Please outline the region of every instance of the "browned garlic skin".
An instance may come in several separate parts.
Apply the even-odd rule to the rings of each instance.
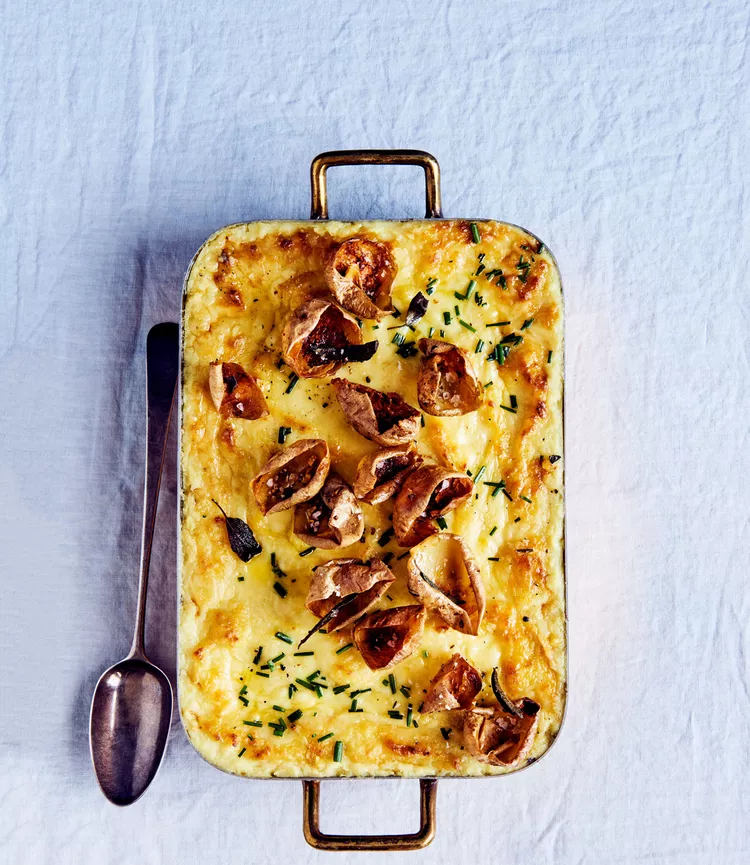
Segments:
[[[476,707],[465,712],[463,716],[463,735],[464,745],[471,754],[481,761],[493,765],[508,767],[518,766],[527,758],[533,744],[537,729],[540,708],[538,704],[527,697],[515,702],[522,714],[519,718],[499,707]]]
[[[387,590],[395,578],[385,563],[378,559],[371,560],[369,564],[352,558],[329,561],[314,571],[309,587],[305,605],[313,614],[321,618],[328,614],[334,606],[350,595],[357,595],[327,624],[327,630],[331,632],[347,626],[373,606]]]
[[[450,343],[422,337],[417,344],[423,354],[417,386],[419,406],[429,415],[443,417],[464,415],[479,408],[483,401],[483,388],[479,381],[470,358],[465,351]]]
[[[357,237],[346,240],[333,250],[328,257],[324,273],[327,285],[341,306],[363,319],[378,320],[392,312],[391,289],[397,270],[396,264],[388,244]]]
[[[476,636],[485,612],[486,596],[482,575],[467,543],[458,535],[440,532],[411,549],[408,561],[408,589],[428,609],[432,609],[452,628],[463,633]],[[454,587],[455,596],[448,595],[448,587],[439,584],[435,575],[430,573],[428,547],[443,543],[447,548],[443,561],[460,561],[465,571],[467,585]]]
[[[482,688],[482,681],[480,673],[467,661],[460,654],[455,653],[447,662],[443,664],[431,681],[427,694],[423,702],[422,714],[455,709],[467,709],[471,707]]]
[[[265,399],[255,377],[248,374],[239,363],[214,361],[209,366],[209,390],[215,407],[222,415],[251,420],[259,419],[268,415]]]
[[[344,361],[321,362],[314,352],[315,347],[328,346],[342,347],[362,344],[362,332],[355,319],[331,300],[326,298],[315,298],[305,302],[295,309],[286,321],[282,335],[282,349],[284,360],[300,378],[318,378],[332,375],[344,365]]]
[[[433,523],[436,518],[456,508],[472,494],[473,482],[465,474],[436,465],[426,465],[416,469],[407,477],[394,503],[393,518],[393,526],[398,543],[405,547],[411,547],[439,531]]]
[[[302,439],[285,448],[269,459],[256,476],[251,480],[251,487],[261,512],[266,515],[288,509],[315,496],[322,487],[330,468],[330,456],[327,443],[321,439]]]
[[[310,546],[326,549],[342,548],[351,545],[360,539],[364,528],[364,519],[360,505],[348,484],[337,473],[330,471],[320,491],[310,499],[295,505],[294,532],[299,538]]]
[[[372,504],[378,504],[390,498],[398,492],[410,472],[422,464],[423,458],[417,451],[413,443],[380,449],[363,457],[358,466],[353,488],[357,498]]]
[[[421,417],[420,412],[405,402],[401,396],[394,392],[383,392],[340,378],[336,378],[331,381],[338,401],[350,425],[361,435],[379,444],[391,446],[405,444],[414,440],[419,430]]]
[[[374,612],[367,615],[358,622],[354,629],[353,635],[355,643],[369,669],[385,669],[393,666],[409,656],[418,644],[424,627],[425,611],[421,605],[408,605]]]

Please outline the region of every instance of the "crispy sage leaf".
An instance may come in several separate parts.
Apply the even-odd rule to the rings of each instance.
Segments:
[[[419,292],[412,298],[407,311],[405,321],[406,325],[412,326],[418,322],[425,314],[428,308],[429,301],[427,297]]]
[[[519,707],[515,705],[505,693],[500,685],[498,669],[494,668],[492,673],[491,680],[492,689],[498,701],[504,710],[514,715],[519,719],[523,717],[523,713]]]
[[[363,362],[371,359],[377,350],[379,342],[376,340],[360,345],[346,345],[342,346],[328,345],[318,345],[311,348],[311,352],[318,358],[321,363],[342,362]]]
[[[252,530],[249,525],[239,518],[229,517],[221,506],[213,498],[212,501],[221,512],[224,517],[230,546],[234,553],[245,563],[262,552],[262,547],[256,539]]]
[[[302,646],[309,638],[335,618],[338,613],[357,597],[357,593],[351,593],[345,597],[331,608],[329,612],[318,621],[302,640],[298,643],[298,648]]]

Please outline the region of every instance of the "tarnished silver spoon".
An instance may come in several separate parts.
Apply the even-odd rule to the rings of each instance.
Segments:
[[[127,657],[104,672],[96,685],[90,713],[90,744],[92,760],[100,788],[110,801],[118,805],[130,805],[143,794],[155,776],[165,753],[172,715],[173,697],[170,681],[164,673],[147,659],[144,649],[145,610],[152,542],[168,430],[177,379],[179,348],[179,330],[177,324],[165,323],[152,327],[147,338],[147,449],[141,559],[135,632],[131,649]]]

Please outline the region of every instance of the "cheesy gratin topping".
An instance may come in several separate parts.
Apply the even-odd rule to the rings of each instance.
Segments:
[[[405,222],[279,222],[240,224],[219,231],[200,248],[187,277],[183,326],[179,668],[180,711],[187,734],[199,753],[221,769],[245,776],[456,776],[500,774],[525,766],[548,750],[561,724],[566,692],[566,641],[563,559],[562,294],[557,264],[542,243],[518,227],[493,221],[413,221]]]

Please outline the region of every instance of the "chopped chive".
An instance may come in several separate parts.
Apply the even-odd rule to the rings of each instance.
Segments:
[[[266,678],[270,678],[269,674],[267,673],[256,671],[255,675]]]
[[[244,581],[244,576],[240,576],[239,578],[238,576],[238,581]]]
[[[243,724],[247,726],[258,727],[262,727],[263,725],[262,721],[258,720],[251,721],[245,720],[244,719]]]
[[[286,656],[285,653],[282,653],[272,659],[270,663],[277,663]]]
[[[503,405],[501,403],[500,408],[501,408],[507,411],[507,412],[516,414],[517,413],[517,409]]]
[[[278,444],[284,444],[286,438],[293,430],[289,427],[280,426],[278,433]]]
[[[241,758],[246,751],[246,749],[244,746],[240,751],[237,756]]]
[[[510,395],[509,399],[510,401],[510,407],[514,409],[518,408],[517,407],[517,399],[515,395]]]
[[[397,690],[395,675],[392,672],[388,677],[388,683],[390,687],[392,693],[395,694]]]
[[[506,486],[505,480],[501,480],[497,482],[493,481],[489,481],[483,482],[483,485],[498,488],[502,488]]]
[[[276,576],[283,577],[287,575],[279,566],[277,562],[276,553],[272,552],[270,555],[270,560],[271,568],[273,572]]]
[[[392,343],[400,347],[402,346],[405,340],[404,334],[400,331],[396,332],[392,339]]]
[[[434,327],[430,327],[428,333],[428,338],[431,338],[433,335],[435,329]]]
[[[483,340],[479,339],[476,345],[474,354],[475,353],[480,353],[483,351],[485,344]]]
[[[423,658],[425,658],[425,659],[429,657],[429,653],[427,650],[423,650],[422,653]]]
[[[357,712],[357,699],[352,699],[350,707],[348,711],[349,713],[353,713]]]
[[[459,318],[458,321],[460,325],[461,325],[468,330],[473,333],[476,333],[476,328],[471,325],[471,324]]]
[[[303,651],[299,652],[295,652],[294,655],[296,657],[304,657],[313,656],[315,652],[311,651]]]
[[[490,380],[483,385],[483,388],[486,389],[492,386],[493,385],[493,381]]]
[[[243,685],[243,686],[239,693],[241,695],[239,696],[243,696],[247,693],[248,687],[247,689],[247,685]]]
[[[473,242],[476,244],[480,243],[481,238],[478,227],[476,223],[472,222],[470,225],[472,236]]]
[[[291,683],[290,683],[288,687],[288,699],[292,699],[293,694],[297,692],[298,689],[295,684]]]
[[[520,548],[515,551],[519,553],[524,553],[533,552],[533,548]]]
[[[420,423],[422,428],[426,427],[425,426],[425,422],[424,415],[421,415],[421,418]]]
[[[445,325],[450,325],[452,320],[451,313],[448,311],[444,311],[443,314],[443,318]]]
[[[310,681],[320,676],[321,672],[320,670],[317,670],[312,673],[306,677],[307,681]]]
[[[390,717],[397,720],[400,720],[404,718],[404,715],[400,711],[396,710],[389,710],[387,714]]]
[[[529,498],[523,495],[521,495],[520,498],[527,502],[531,504],[532,502],[533,501]]]
[[[526,319],[523,323],[520,329],[520,330],[524,330],[528,328],[533,323],[534,319],[535,318],[529,318],[531,319]]]
[[[297,678],[295,681],[297,684],[305,688],[314,692],[318,690],[316,686],[309,682],[305,680]]]
[[[486,269],[484,264],[480,264],[477,269],[475,273],[476,276],[479,276]]]
[[[482,465],[478,470],[474,478],[474,483],[479,482],[484,475],[486,471],[486,466]]]
[[[486,327],[499,327],[506,326],[510,324],[510,321],[498,321],[500,322],[491,323],[486,325]]]
[[[461,313],[459,308],[458,305],[454,305],[454,311],[457,319],[458,318],[459,318]]]
[[[448,742],[450,734],[452,732],[451,728],[446,728],[442,727],[441,726],[440,731],[444,739]]]
[[[377,543],[382,548],[386,546],[390,541],[394,534],[394,528],[388,528],[379,539]]]
[[[278,639],[291,645],[294,641],[293,639],[283,632],[278,631],[273,635]]]
[[[406,718],[406,726],[411,728],[413,716],[413,712],[412,705],[408,703]]]
[[[502,491],[508,500],[512,502],[513,500],[512,496],[509,494],[507,490],[503,488]]]
[[[477,257],[479,261],[479,262],[483,262],[486,256],[485,253],[479,253]]]
[[[285,391],[286,394],[290,394],[295,387],[299,379],[298,375],[294,372],[290,378],[290,379],[287,387]]]
[[[399,690],[407,699],[410,698],[411,694],[411,689],[407,686],[401,686]]]
[[[497,557],[488,557],[488,561],[499,562],[501,558]]]
[[[360,695],[371,691],[373,689],[369,688],[365,688],[363,689],[359,689],[350,693],[350,697],[354,698]]]
[[[309,555],[315,551],[315,547],[310,547],[298,553],[300,557],[305,557]]]
[[[327,734],[318,738],[319,743],[327,740],[335,735],[331,732]]]
[[[286,729],[286,727],[277,727],[274,731],[273,735],[276,736],[281,737],[283,736]]]
[[[447,523],[443,517],[437,517],[436,521],[439,527],[443,530],[447,529]]]
[[[239,696],[238,698],[243,704],[243,705],[247,707],[249,705],[249,701],[244,697],[243,696]]]
[[[463,299],[470,299],[476,287],[476,280],[471,279],[469,283],[465,294]]]
[[[550,363],[552,359],[553,353],[553,352],[551,349],[548,353],[547,359],[547,363]]]
[[[288,593],[287,589],[280,583],[277,581],[273,584],[273,588],[276,592],[281,598],[285,598]]]
[[[445,331],[442,329],[440,329],[440,337],[443,338],[445,337]]]
[[[349,684],[345,684],[343,685],[335,686],[333,689],[333,694],[337,695],[347,690],[350,686]]]
[[[466,299],[466,295],[461,293],[457,291],[454,291],[454,297],[459,300],[464,300]],[[459,307],[455,307],[456,311]]]
[[[498,276],[497,283],[501,286],[502,290],[507,290],[507,282],[504,274],[501,272]]]
[[[343,742],[339,740],[335,744],[333,754],[333,760],[336,762],[341,762],[343,756],[344,748]]]
[[[354,644],[352,643],[348,643],[336,651],[336,654],[341,654],[347,651],[351,648],[352,648]]]
[[[298,709],[287,716],[287,720],[291,723],[295,722],[301,718],[303,714],[302,710]]]
[[[278,705],[273,705],[272,708],[275,711],[282,713],[286,711],[285,708],[282,707]]]
[[[489,536],[492,537],[497,531],[498,528],[495,524],[489,533]]]

